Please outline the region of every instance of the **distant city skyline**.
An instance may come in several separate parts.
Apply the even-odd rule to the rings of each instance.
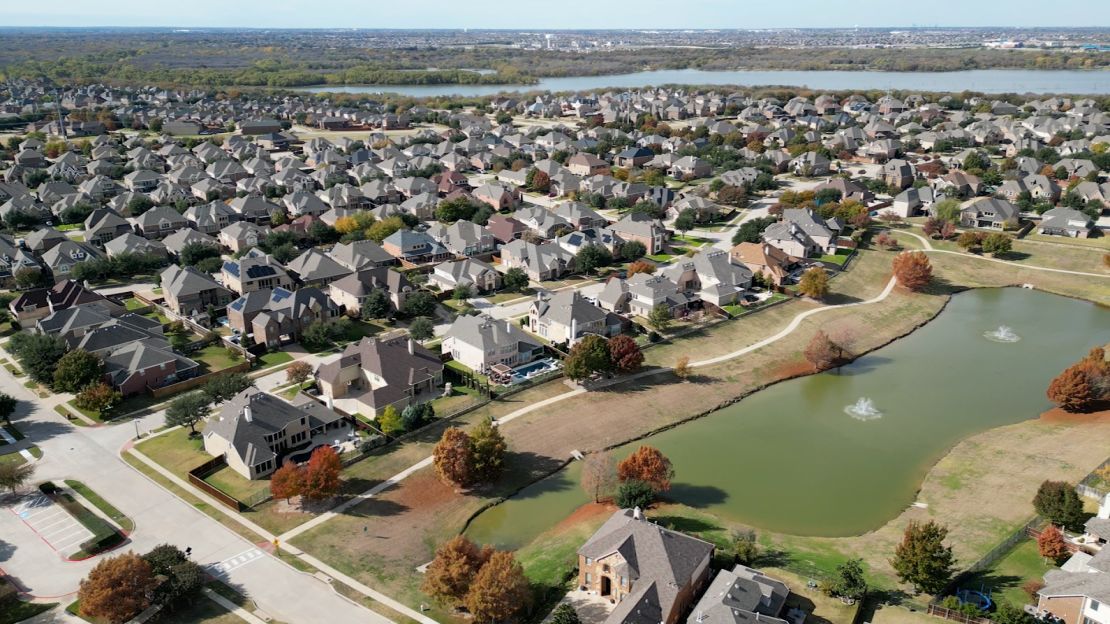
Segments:
[[[957,27],[1110,27],[1110,3],[1105,0],[1057,0],[1049,5],[1036,0],[941,0],[914,6],[922,11],[890,10],[892,5],[886,0],[852,0],[842,3],[801,0],[788,5],[740,0],[685,0],[679,3],[663,0],[565,0],[556,4],[532,0],[472,0],[460,3],[454,0],[424,0],[418,4],[333,0],[326,9],[292,0],[193,0],[171,12],[166,5],[139,0],[62,0],[37,5],[20,4],[20,9],[6,8],[0,17],[0,26],[17,27],[122,27],[235,28],[302,28],[569,29],[742,29],[880,27],[901,28],[920,26]]]

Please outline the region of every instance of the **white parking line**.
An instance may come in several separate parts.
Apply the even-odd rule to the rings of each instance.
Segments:
[[[229,572],[233,570],[248,564],[264,556],[263,552],[256,548],[254,548],[228,558],[211,566],[211,571],[214,576],[225,578]]]
[[[44,495],[40,495],[21,503],[12,510],[20,519],[52,548],[63,555],[68,555],[78,546],[93,537],[92,533],[66,511]]]

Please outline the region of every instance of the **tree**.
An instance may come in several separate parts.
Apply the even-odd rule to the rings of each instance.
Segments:
[[[570,603],[564,602],[558,605],[553,611],[548,621],[551,624],[582,624],[575,608]]]
[[[437,474],[445,481],[459,488],[467,487],[474,481],[474,471],[470,437],[466,432],[456,427],[451,427],[444,431],[440,440],[433,450],[433,461]]]
[[[932,268],[927,256],[923,251],[907,251],[898,254],[893,261],[893,271],[898,284],[910,290],[919,291],[925,288],[932,281]]]
[[[34,381],[44,384],[52,384],[55,369],[58,362],[66,354],[66,345],[59,335],[53,334],[34,334],[26,332],[19,332],[12,336],[7,349],[13,352],[19,360],[22,368]]]
[[[798,283],[798,291],[803,295],[818,300],[822,299],[828,294],[829,290],[828,276],[826,272],[822,267],[815,266],[806,270],[802,275]]]
[[[14,494],[17,489],[25,485],[30,479],[34,471],[34,464],[19,464],[12,462],[0,462],[0,488],[5,489]]]
[[[676,362],[674,368],[674,372],[676,376],[683,380],[687,379],[689,375],[690,361],[688,356],[681,356]]]
[[[37,268],[31,268],[25,267],[17,270],[14,275],[16,284],[19,288],[27,289],[43,286],[47,275],[41,270]]]
[[[330,446],[324,445],[316,448],[311,455],[304,473],[302,495],[309,500],[320,501],[333,497],[339,491],[342,466],[338,453]]]
[[[996,611],[991,616],[991,621],[995,624],[1034,624],[1038,620],[1022,609],[1006,601],[1001,601],[997,603]]]
[[[983,242],[984,237],[982,233],[968,230],[960,234],[956,241],[958,246],[966,250],[971,251],[972,249],[980,247]]]
[[[187,555],[177,547],[169,544],[161,544],[141,557],[151,566],[153,575],[162,579],[154,591],[154,602],[163,606],[163,610],[171,610],[180,603],[200,592],[204,582],[204,573],[198,564],[188,559]]]
[[[296,361],[289,365],[286,371],[286,377],[288,382],[298,384],[304,383],[312,373],[312,366],[308,362],[300,361]]]
[[[935,208],[936,217],[940,220],[952,223],[957,223],[960,217],[961,205],[960,201],[955,199],[947,199],[938,203]]]
[[[1033,507],[1039,515],[1052,523],[1070,530],[1082,530],[1085,519],[1082,502],[1079,498],[1073,486],[1067,482],[1046,480],[1040,486],[1033,500]]]
[[[165,416],[165,422],[167,426],[189,426],[191,436],[196,436],[195,425],[202,420],[209,410],[210,402],[209,397],[202,392],[193,392],[175,398],[166,409]]]
[[[669,459],[654,447],[643,445],[618,464],[618,476],[621,481],[637,480],[642,481],[652,486],[653,490],[657,492],[667,491],[670,487],[670,482],[674,475],[674,469]]]
[[[249,377],[243,373],[232,373],[217,376],[212,378],[202,386],[201,391],[208,399],[210,403],[217,404],[232,398],[242,391],[249,387],[252,383]]]
[[[463,535],[459,535],[437,547],[434,559],[428,566],[420,589],[430,596],[442,602],[452,605],[459,605],[464,601],[476,575],[489,559],[493,550],[488,547],[481,548]]]
[[[690,207],[686,209],[682,210],[675,220],[674,225],[675,229],[683,233],[684,234],[695,227],[696,223],[696,211]]]
[[[763,232],[770,226],[779,221],[776,217],[772,216],[753,219],[745,222],[740,225],[732,239],[734,245],[744,242],[756,243],[761,242]]]
[[[896,548],[895,554],[891,562],[901,581],[912,584],[916,591],[935,594],[943,589],[951,578],[955,560],[951,548],[942,544],[948,533],[947,528],[932,521],[925,523],[911,521],[905,530],[902,540]]]
[[[475,482],[489,483],[495,481],[503,471],[507,445],[499,429],[493,425],[491,420],[483,419],[469,432],[471,448],[471,464]]]
[[[273,472],[270,479],[270,488],[271,494],[275,498],[288,500],[301,494],[304,489],[305,471],[291,461],[287,459],[282,466]]]
[[[301,333],[300,342],[305,348],[311,351],[316,351],[321,350],[329,346],[336,337],[337,332],[332,323],[328,323],[320,320],[312,321]]]
[[[614,500],[618,507],[623,509],[638,508],[645,509],[653,503],[656,497],[656,493],[654,489],[650,484],[637,480],[630,480],[621,483],[617,490]]]
[[[506,271],[502,278],[503,289],[514,292],[519,292],[528,287],[529,279],[524,270],[518,267],[514,267]]]
[[[997,257],[1010,252],[1012,248],[1012,238],[1002,233],[991,233],[984,238],[982,242],[982,247],[983,251]]]
[[[410,323],[408,329],[410,335],[414,340],[421,341],[429,339],[434,336],[434,325],[431,319],[426,316],[419,316]]]
[[[739,208],[744,208],[748,206],[749,200],[749,196],[747,190],[741,186],[726,185],[717,191],[717,202]]]
[[[818,330],[810,340],[804,352],[805,357],[814,367],[818,371],[827,370],[839,364],[844,358],[844,350],[838,345],[822,330]]]
[[[647,253],[647,249],[643,242],[633,240],[623,243],[620,248],[620,254],[623,259],[627,261],[634,261],[643,257]]]
[[[928,217],[923,225],[923,231],[927,236],[935,238],[939,234],[943,220],[932,217]]]
[[[126,622],[150,606],[153,592],[158,584],[150,564],[132,551],[118,556],[107,558],[98,563],[80,583],[78,595],[81,614],[88,617],[101,618],[113,624]]]
[[[1037,538],[1038,550],[1039,554],[1046,559],[1056,563],[1062,560],[1069,552],[1062,533],[1054,524],[1049,524],[1041,533]]]
[[[516,561],[512,551],[494,551],[475,576],[466,597],[465,603],[468,610],[478,623],[497,622],[508,620],[530,604],[531,592],[528,580],[520,563]]]
[[[753,564],[758,556],[759,548],[756,534],[754,530],[749,529],[747,530],[736,530],[731,533],[731,546],[735,562],[739,563],[746,566]]]
[[[18,400],[11,396],[5,393],[0,393],[0,420],[1,420],[10,425],[11,423],[11,418],[18,404]]]
[[[1099,396],[1089,376],[1080,363],[1069,367],[1050,382],[1046,392],[1048,398],[1066,411],[1073,412],[1082,412],[1092,408]]]
[[[384,409],[376,418],[377,423],[382,432],[389,436],[393,436],[405,430],[400,414],[393,405],[387,405]]]
[[[75,397],[74,402],[77,407],[86,410],[99,412],[102,419],[112,411],[122,400],[122,394],[106,383],[91,384],[82,389]]]
[[[464,302],[474,296],[474,285],[467,283],[461,283],[456,285],[452,293],[452,297],[455,301]]]
[[[182,266],[195,265],[203,260],[211,258],[220,258],[220,252],[218,248],[212,245],[201,242],[195,242],[185,245],[181,250],[179,256]]]
[[[673,316],[670,310],[664,304],[659,304],[654,307],[649,314],[648,321],[651,326],[658,331],[665,331],[670,327],[673,322]]]
[[[387,290],[380,288],[370,290],[365,299],[360,310],[362,318],[373,319],[379,319],[388,317],[391,310],[391,303]]]
[[[595,503],[600,502],[605,498],[613,495],[618,482],[615,462],[610,452],[606,451],[600,451],[584,456],[580,482],[583,489]]]
[[[60,392],[76,392],[88,385],[98,381],[103,377],[103,362],[97,356],[82,349],[74,349],[61,357],[57,362],[53,377],[53,389]]]
[[[656,270],[656,266],[652,263],[641,260],[637,260],[630,263],[627,270],[627,278],[638,273],[653,274]]]
[[[641,349],[632,338],[624,334],[620,334],[609,339],[608,344],[610,356],[610,360],[615,368],[622,373],[636,372],[642,366],[644,359]]]
[[[606,266],[612,263],[612,255],[605,247],[595,244],[590,244],[581,248],[575,256],[575,266],[584,273],[588,274],[603,266]]]
[[[405,407],[401,413],[401,421],[403,428],[407,431],[414,431],[430,421],[434,418],[434,411],[431,402],[416,404],[411,404]]]
[[[434,314],[438,303],[435,297],[432,293],[424,291],[417,291],[406,297],[401,307],[401,310],[407,317],[430,316]]]
[[[567,376],[574,381],[580,381],[598,373],[610,372],[613,366],[608,343],[604,338],[595,334],[587,334],[573,346],[564,362],[564,369]]]
[[[861,558],[852,558],[837,566],[834,577],[829,587],[831,595],[854,600],[861,600],[867,592],[868,587],[864,575]]]

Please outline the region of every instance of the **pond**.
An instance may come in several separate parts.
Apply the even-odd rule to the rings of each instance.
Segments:
[[[821,71],[709,71],[683,69],[649,71],[615,75],[544,78],[534,85],[326,85],[304,87],[299,90],[314,92],[371,93],[389,92],[414,97],[431,97],[453,95],[476,97],[516,91],[574,91],[601,90],[609,88],[630,89],[668,84],[758,86],[778,85],[827,90],[878,90],[899,89],[916,91],[957,92],[968,90],[989,93],[1023,93],[1110,94],[1110,72],[1095,70],[1038,70],[998,69],[943,72]]]
[[[840,369],[777,384],[715,413],[651,437],[645,443],[657,447],[672,460],[677,472],[668,498],[734,521],[781,533],[821,536],[853,536],[879,527],[913,502],[926,471],[960,440],[987,429],[1034,418],[1051,406],[1044,393],[1051,378],[1094,346],[1110,341],[1110,308],[1028,289],[979,289],[955,295],[943,312],[925,327]],[[504,547],[520,547],[587,501],[574,466],[525,490],[518,496],[478,516],[467,532],[472,538]],[[634,450],[638,443],[617,450],[618,458]]]

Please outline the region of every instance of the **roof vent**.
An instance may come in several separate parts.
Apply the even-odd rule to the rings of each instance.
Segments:
[[[251,408],[248,401],[248,403],[243,409],[243,417],[246,422],[253,422]]]

